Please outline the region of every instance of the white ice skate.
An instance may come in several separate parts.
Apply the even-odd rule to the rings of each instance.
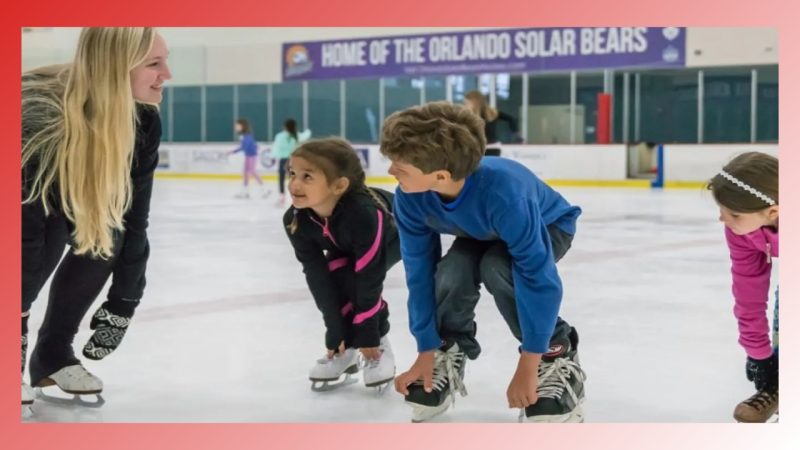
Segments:
[[[31,387],[23,381],[21,383],[21,404],[22,408],[21,413],[21,418],[25,420],[33,416],[33,406],[32,406],[35,397],[35,393]]]
[[[31,405],[34,401],[35,393],[31,387],[23,381],[21,383],[21,405]]]
[[[37,394],[40,399],[51,402],[77,405],[91,407],[98,407],[103,405],[105,401],[100,394],[103,389],[103,383],[98,377],[90,373],[81,364],[76,364],[61,369],[40,381],[35,387],[37,388]],[[73,399],[69,399],[50,395],[44,392],[43,388],[56,385],[63,392],[74,395]],[[96,395],[97,399],[91,402],[81,398],[82,395]]]
[[[21,405],[30,405],[34,402],[35,394],[32,388],[28,384],[21,380]],[[21,338],[21,362],[22,372],[24,372],[27,356],[27,335],[23,334]],[[27,312],[23,316],[27,316]],[[21,378],[23,375],[21,372]]]
[[[314,367],[310,371],[309,378],[312,382],[312,391],[321,392],[332,390],[347,385],[355,383],[358,380],[351,378],[351,375],[357,373],[359,369],[358,358],[358,353],[356,349],[350,348],[340,355],[335,355],[330,359],[326,356],[318,360]]]
[[[367,387],[376,387],[379,394],[385,391],[385,387],[395,378],[396,369],[394,355],[388,337],[385,336],[380,339],[380,347],[381,355],[378,360],[364,360],[364,382]]]

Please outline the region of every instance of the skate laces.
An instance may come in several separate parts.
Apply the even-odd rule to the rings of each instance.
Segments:
[[[767,409],[775,400],[778,394],[777,390],[773,392],[767,390],[763,390],[758,392],[743,402],[746,403],[745,404],[758,410]]]
[[[371,360],[364,357],[363,354],[359,354],[358,359],[359,359],[359,363],[358,363],[360,368],[364,369],[366,368],[373,369],[378,367],[380,363],[380,358],[378,359]]]
[[[435,355],[434,367],[432,381],[433,389],[441,391],[450,379],[452,383],[452,387],[454,391],[459,392],[463,397],[468,394],[459,371],[462,365],[465,356],[463,352],[437,351]],[[418,380],[413,384],[424,385],[422,381]]]
[[[359,352],[358,357],[358,364],[360,369],[368,368],[373,369],[377,368],[380,364],[382,358],[385,351],[383,344],[379,346],[380,355],[378,359],[372,360],[365,358],[363,354]]]
[[[537,393],[540,398],[552,398],[556,399],[560,398],[565,388],[577,405],[579,399],[568,381],[568,377],[573,376],[585,377],[583,371],[576,362],[566,357],[560,357],[551,362],[541,362],[539,370],[539,385],[537,388]]]
[[[317,360],[318,365],[319,364],[330,364],[335,362],[343,358],[347,355],[347,351],[344,352],[346,353],[334,354],[333,358],[328,358],[326,354],[321,358]]]

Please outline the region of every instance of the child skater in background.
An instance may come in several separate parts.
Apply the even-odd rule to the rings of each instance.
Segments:
[[[288,188],[292,202],[283,219],[289,239],[301,264],[314,300],[322,313],[326,330],[325,337],[326,355],[314,365],[309,374],[313,390],[322,391],[350,383],[349,376],[359,370],[359,351],[363,356],[365,386],[382,388],[394,379],[395,365],[393,353],[387,336],[389,330],[388,307],[382,296],[383,284],[387,271],[400,260],[399,242],[390,207],[394,194],[365,186],[365,173],[359,159],[350,145],[341,139],[323,139],[305,142],[293,152],[288,164]]]
[[[733,295],[735,299],[734,314],[738,322],[739,340],[747,355],[746,374],[748,380],[754,382],[756,393],[736,406],[733,417],[740,422],[765,422],[778,411],[778,293],[776,289],[772,343],[770,343],[768,319],[766,313],[769,294],[772,259],[779,256],[778,235],[779,197],[778,182],[778,158],[762,153],[750,152],[738,156],[725,166],[710,182],[708,187],[712,192],[720,210],[719,220],[725,224],[725,234],[732,262]]]
[[[285,203],[285,183],[286,167],[290,157],[294,151],[300,144],[309,139],[311,135],[311,131],[307,129],[302,132],[298,132],[296,120],[290,118],[285,121],[283,130],[276,134],[273,144],[272,151],[272,156],[278,164],[278,175],[279,197],[276,205],[282,207]]]
[[[229,152],[228,154],[234,154],[240,151],[244,152],[245,158],[243,174],[243,191],[235,196],[238,198],[250,198],[249,187],[249,178],[252,176],[262,188],[262,196],[267,197],[270,192],[265,187],[262,180],[258,174],[256,169],[258,161],[258,145],[253,136],[252,130],[249,123],[246,119],[238,119],[235,124],[235,132],[240,135],[240,146],[236,149]]]

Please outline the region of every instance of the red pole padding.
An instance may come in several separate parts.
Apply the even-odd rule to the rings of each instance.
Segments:
[[[610,144],[610,121],[611,95],[607,93],[598,93],[597,126],[596,124],[597,136],[597,144]]]

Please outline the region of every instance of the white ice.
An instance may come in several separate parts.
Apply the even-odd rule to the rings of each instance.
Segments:
[[[323,324],[281,225],[284,208],[275,207],[275,192],[270,198],[234,199],[240,185],[224,181],[156,180],[150,229],[151,249],[146,292],[127,335],[118,351],[100,362],[84,361],[85,367],[103,379],[105,404],[100,409],[36,402],[25,421],[68,422],[409,422],[411,410],[393,389],[379,396],[359,383],[329,393],[312,393],[307,376],[310,365],[323,354]],[[753,393],[744,373],[745,354],[738,344],[730,287],[729,261],[718,213],[709,194],[700,191],[670,190],[559,188],[566,198],[584,209],[572,249],[558,266],[566,291],[560,314],[580,331],[580,359],[587,374],[585,411],[587,422],[731,422],[733,406]],[[485,290],[477,309],[478,334],[484,353],[467,364],[465,382],[470,395],[457,398],[456,405],[438,420],[444,422],[515,422],[519,411],[508,409],[505,392],[516,365],[517,345]],[[415,359],[415,344],[409,332],[403,267],[400,263],[388,273],[384,295],[390,305],[393,344],[400,372],[407,369]],[[46,306],[47,285],[32,308],[31,349]],[[77,355],[90,335],[88,324],[91,313],[104,297],[103,293],[84,321],[74,343]]]

